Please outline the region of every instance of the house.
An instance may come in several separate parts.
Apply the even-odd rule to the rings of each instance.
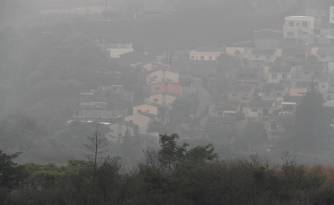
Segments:
[[[269,140],[273,140],[278,139],[282,136],[283,136],[286,130],[284,129],[279,121],[280,120],[271,120],[269,121],[265,121],[264,123],[267,136]]]
[[[306,92],[307,94],[308,89],[305,87],[293,87],[289,89],[288,95],[292,97],[301,97],[305,96]]]
[[[256,89],[256,85],[252,84],[240,83],[233,83],[230,88],[226,93],[227,93],[227,97],[228,101],[232,102],[247,103],[251,100],[254,95]]]
[[[330,24],[334,24],[334,6],[330,6],[329,9],[329,22]]]
[[[106,121],[110,121],[117,117],[120,113],[116,112],[115,110],[111,110],[107,109],[107,103],[103,102],[84,102],[80,103],[79,108],[72,117],[76,120],[83,121],[99,121],[101,120]]]
[[[276,63],[270,67],[266,74],[266,78],[267,83],[276,83],[278,84],[284,82],[289,82],[290,78],[291,80],[292,72],[291,74],[292,69],[291,65],[290,65],[283,63]]]
[[[152,121],[156,118],[159,112],[159,111],[158,107],[153,105],[147,104],[142,104],[133,107],[133,111],[132,115],[130,115],[124,118],[125,123],[126,122],[134,125],[137,126],[138,130],[140,134],[146,134]]]
[[[301,40],[309,42],[312,42],[314,38],[315,26],[315,18],[311,16],[287,16],[289,17],[285,17],[285,20],[283,28],[283,35],[285,39],[290,39]]]
[[[89,90],[91,91],[81,92],[80,93],[80,102],[86,102],[95,101],[95,94],[94,90]]]
[[[295,114],[297,107],[297,105],[298,103],[294,101],[282,101],[279,106],[278,112],[278,116],[282,117],[286,116],[290,116]]]
[[[106,48],[105,48],[109,53],[110,58],[116,59],[121,58],[121,56],[126,54],[134,52],[134,49],[132,44],[130,43],[112,43],[114,44],[105,45]]]
[[[160,62],[153,62],[143,65],[143,68],[145,72],[149,73],[160,70],[166,70],[164,71],[170,70],[170,65],[164,64]]]
[[[178,83],[159,83],[151,85],[151,93],[152,95],[161,94],[167,94],[177,96],[181,96],[183,92],[182,86]]]
[[[114,123],[109,126],[109,133],[106,134],[106,138],[110,141],[116,143],[123,143],[125,137],[136,136],[134,130],[135,130],[133,125],[132,124],[132,123],[121,121],[123,122],[118,122]]]
[[[238,57],[242,57],[248,54],[249,53],[251,48],[250,47],[246,47],[232,46],[227,46],[229,47],[225,47],[225,54],[228,56]]]
[[[176,97],[171,95],[167,95],[157,94],[158,95],[153,95],[148,98],[147,101],[148,103],[159,106],[164,105],[172,105],[176,99]]]
[[[147,84],[152,85],[152,84],[165,83],[179,83],[179,74],[175,72],[163,70],[159,70],[152,72],[147,75],[146,80]]]
[[[312,83],[311,81],[294,81],[296,82],[292,82],[291,86],[288,88],[288,92],[286,96],[284,96],[284,100],[290,102],[295,102],[298,104],[299,104],[308,91]]]
[[[132,115],[125,117],[124,121],[128,123],[132,124],[138,128],[139,135],[140,134],[147,134],[149,126],[152,121],[152,118],[139,114],[136,114]]]
[[[241,110],[241,107],[239,103],[224,101],[224,102],[217,104],[213,105],[215,106],[210,106],[209,111],[210,118],[211,117],[213,117],[222,121],[224,124],[233,123],[237,121],[242,119],[243,117]]]
[[[247,59],[251,61],[255,61],[262,62],[270,63],[275,62],[278,58],[282,56],[283,52],[283,50],[281,49],[275,48],[277,49],[265,49],[253,48],[250,53],[249,56],[246,56]]]
[[[207,49],[203,48],[205,49],[201,49],[191,50],[190,53],[190,57],[189,57],[191,61],[198,61],[209,62],[216,61],[223,53],[223,49],[215,49],[209,48]]]
[[[261,98],[265,100],[276,100],[280,98],[281,98],[287,94],[287,90],[288,90],[285,84],[283,83],[266,83],[262,86],[262,90],[259,95],[260,95]]]
[[[141,115],[156,116],[158,115],[158,108],[156,106],[147,104],[144,104],[140,105],[133,107],[133,115],[137,115],[139,114]]]
[[[254,120],[264,119],[264,118],[269,116],[271,113],[274,102],[273,100],[265,100],[260,97],[256,97],[250,101],[247,105],[243,107],[243,111],[247,119],[256,119]]]
[[[74,120],[85,121],[98,121],[103,120],[108,122],[119,118],[126,115],[129,109],[129,106],[132,100],[132,94],[125,91],[122,85],[116,84],[115,85],[98,87],[98,89],[80,93],[80,101],[76,110],[73,116]]]
[[[63,16],[84,16],[99,15],[106,11],[106,9],[105,7],[97,6],[86,6],[84,7],[80,7],[68,9],[49,9],[40,11],[40,14],[48,16],[50,15]]]

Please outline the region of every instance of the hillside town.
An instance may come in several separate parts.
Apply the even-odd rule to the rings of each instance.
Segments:
[[[201,45],[189,50],[167,50],[159,55],[137,50],[132,42],[109,42],[105,39],[99,39],[97,43],[103,52],[110,56],[110,61],[122,69],[101,71],[101,78],[109,80],[100,80],[97,88],[81,91],[78,106],[68,124],[99,123],[109,128],[105,136],[113,143],[124,143],[124,139],[140,137],[140,147],[145,148],[158,145],[160,133],[179,133],[185,140],[214,142],[231,148],[250,132],[259,139],[255,145],[248,141],[241,149],[245,155],[262,153],[281,152],[280,142],[289,137],[288,132],[296,117],[296,109],[308,91],[313,90],[320,92],[324,100],[323,104],[332,120],[331,126],[334,126],[334,6],[326,7],[305,9],[304,15],[286,16],[282,21],[281,30],[267,29],[254,30],[250,40],[215,46]]]
[[[334,0],[28,0],[0,0],[0,205],[176,205],[265,205],[334,205]]]

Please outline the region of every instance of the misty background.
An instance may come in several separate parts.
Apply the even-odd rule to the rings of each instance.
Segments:
[[[72,158],[82,158],[83,146],[87,137],[94,134],[95,128],[90,125],[69,125],[68,121],[72,119],[80,99],[80,94],[106,84],[122,84],[127,92],[134,96],[134,100],[126,107],[132,107],[144,97],[138,89],[142,84],[140,74],[129,66],[138,62],[147,63],[159,55],[162,62],[172,64],[180,70],[185,69],[182,59],[187,57],[187,51],[201,47],[220,47],[238,42],[245,42],[253,40],[254,31],[262,29],[281,30],[286,15],[302,15],[305,7],[313,5],[315,1],[299,0],[28,0],[0,0],[0,149],[10,153],[23,152],[19,159],[23,162],[31,161],[42,162],[62,162]],[[222,156],[249,156],[253,152],[241,153],[244,148],[242,144],[261,144],[261,128],[257,124],[249,125],[245,135],[254,136],[241,141],[239,148],[225,146],[223,140],[211,139],[194,139],[195,145],[208,141],[215,145]],[[122,60],[109,59],[108,53],[101,49],[101,43],[132,43],[136,54]],[[135,156],[142,151],[130,148],[137,143],[132,141],[127,144],[111,144],[111,153],[123,156]],[[273,157],[279,158],[283,153],[294,151],[287,146],[292,143],[285,143],[274,155],[268,154],[268,158]],[[179,105],[182,110],[185,102],[187,108],[194,101],[190,98],[182,101]],[[315,6],[327,7],[332,1],[318,1]],[[205,85],[201,99],[206,99]],[[189,110],[189,116],[197,111]],[[327,162],[330,156],[321,158]],[[217,133],[230,132],[223,129]],[[99,132],[105,132],[102,125]]]

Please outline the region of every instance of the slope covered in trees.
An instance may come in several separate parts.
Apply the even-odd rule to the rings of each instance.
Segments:
[[[279,166],[273,166],[261,162],[255,158],[248,161],[219,161],[212,145],[192,147],[186,144],[181,145],[177,143],[178,135],[163,135],[161,139],[161,149],[157,151],[147,151],[146,160],[135,169],[131,171],[124,171],[120,166],[117,160],[109,158],[100,163],[95,173],[93,163],[84,161],[70,161],[64,166],[27,164],[20,167],[13,162],[13,156],[0,153],[0,189],[2,204],[8,205],[18,204],[23,205],[27,204],[74,205],[91,205],[117,204],[126,205],[148,205],[152,204],[171,205],[203,205],[230,204],[234,205],[245,204],[254,204],[258,205],[265,204],[297,204],[328,205],[334,203],[334,183],[325,176],[320,168],[308,168],[297,165],[291,161],[287,160]]]

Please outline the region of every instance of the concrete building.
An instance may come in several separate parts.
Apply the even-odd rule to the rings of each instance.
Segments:
[[[329,23],[334,24],[334,6],[330,6],[329,11]]]
[[[146,80],[147,84],[150,85],[160,83],[179,83],[179,74],[175,72],[162,70],[157,70],[159,71],[152,72],[147,75]]]
[[[132,44],[124,44],[119,43],[115,44],[111,44],[107,46],[106,50],[109,52],[110,58],[116,58],[116,59],[121,57],[122,55],[134,52],[134,49]]]
[[[193,61],[208,61],[208,62],[212,61],[216,61],[223,53],[223,51],[212,49],[197,49],[199,50],[194,50],[190,51],[190,60]]]
[[[249,55],[250,51],[251,53],[251,48],[247,47],[230,46],[229,46],[225,48],[225,54],[229,56],[240,57],[242,57],[246,55]]]
[[[140,105],[133,107],[133,114],[124,118],[125,122],[131,123],[139,128],[138,129],[138,130],[140,134],[144,134],[148,132],[148,130],[149,126],[152,121],[158,114],[158,107],[151,105],[147,104],[144,104]]]
[[[313,41],[315,28],[315,18],[311,16],[287,16],[289,17],[285,17],[285,22],[283,28],[283,34],[285,39],[293,39],[311,42]]]
[[[158,114],[158,108],[155,106],[147,104],[144,104],[140,105],[133,107],[133,111],[134,115],[140,114],[142,115],[157,116]]]
[[[171,95],[167,95],[157,94],[158,95],[153,95],[148,98],[147,101],[149,103],[155,105],[161,106],[165,104],[168,105],[172,105],[176,99],[176,97]]]

